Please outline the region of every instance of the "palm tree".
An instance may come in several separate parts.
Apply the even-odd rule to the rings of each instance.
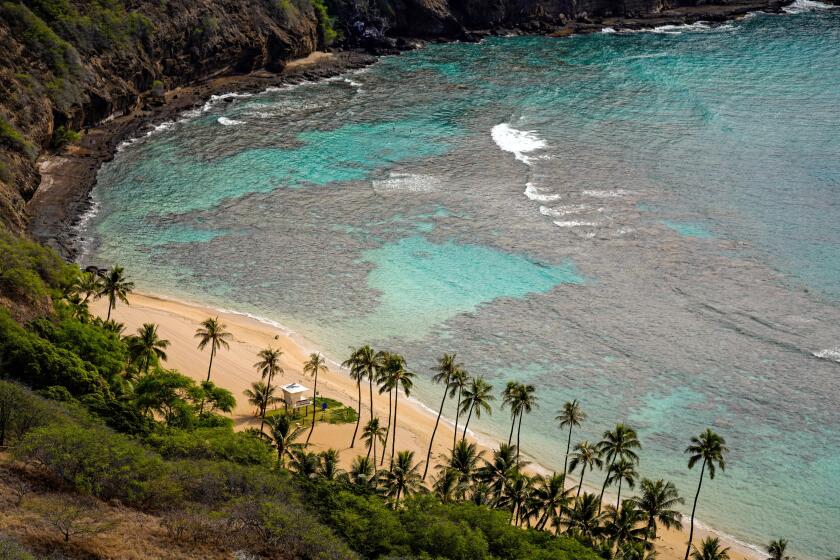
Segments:
[[[227,340],[233,335],[226,331],[226,325],[220,322],[218,316],[214,318],[207,318],[201,323],[194,336],[199,339],[198,349],[203,351],[209,343],[211,351],[207,375],[207,381],[210,380],[213,361],[216,351],[222,348],[229,349],[229,344]]]
[[[668,529],[674,528],[682,530],[681,515],[675,508],[678,504],[684,503],[673,483],[659,479],[655,481],[648,479],[643,479],[640,485],[641,495],[634,500],[635,506],[641,513],[646,523],[646,530],[644,544],[646,549],[650,539],[656,540],[658,524],[661,524]]]
[[[165,350],[169,345],[169,341],[158,338],[157,325],[150,323],[144,323],[142,327],[138,329],[138,334],[128,338],[128,349],[133,361],[141,361],[142,365],[141,370],[147,372],[150,365],[159,360],[166,361],[167,357]]]
[[[610,519],[604,528],[605,532],[613,542],[617,550],[621,549],[625,544],[634,544],[643,542],[646,535],[647,530],[644,524],[644,516],[635,506],[634,500],[626,500],[620,503],[620,507],[608,506],[608,511],[607,518]]]
[[[106,321],[110,320],[111,312],[116,306],[118,300],[128,305],[128,294],[132,292],[134,288],[134,283],[127,280],[124,274],[124,269],[118,266],[114,266],[103,279],[98,297],[107,296],[109,304]]]
[[[375,417],[374,416],[373,384],[379,378],[379,371],[383,366],[386,355],[383,351],[377,352],[367,344],[357,349],[352,350],[351,357],[342,364],[344,367],[348,367],[352,370],[356,369],[360,382],[362,378],[366,377],[369,381],[370,401],[370,408],[371,418]]]
[[[398,400],[400,387],[408,398],[413,387],[413,379],[416,375],[406,369],[406,362],[402,356],[395,354],[388,354],[383,372],[383,386],[380,391],[387,390],[394,393],[393,408],[393,425],[388,428],[392,430],[391,443],[392,448],[390,463],[392,468],[394,461],[397,427]]]
[[[461,440],[457,445],[446,465],[441,465],[442,469],[451,469],[457,476],[457,495],[460,500],[464,498],[477,470],[478,465],[478,461],[482,459],[483,452],[478,451],[477,445]]]
[[[496,399],[492,394],[492,386],[481,377],[471,379],[469,384],[463,391],[463,400],[461,403],[461,413],[467,413],[467,417],[462,436],[462,440],[465,439],[471,417],[474,411],[476,416],[479,420],[483,409],[488,414],[492,414],[492,409],[489,402]]]
[[[382,352],[382,365],[378,368],[376,381],[378,385],[378,391],[380,395],[388,391],[388,420],[386,430],[386,437],[384,447],[386,450],[392,427],[393,403],[393,399],[394,387],[391,380],[393,370],[404,369],[404,358],[400,355],[387,352]],[[383,465],[387,453],[383,452],[380,465]]]
[[[569,430],[567,442],[567,448],[564,463],[564,477],[567,473],[567,469],[571,445],[572,431],[574,427],[580,427],[582,422],[586,419],[586,414],[582,409],[579,402],[575,400],[565,402],[562,409],[558,413],[555,419],[561,423],[559,425],[561,429],[568,426]]]
[[[356,382],[358,395],[357,416],[357,421],[351,441],[350,449],[354,447],[356,438],[360,423],[361,417],[361,382],[365,379],[366,375],[365,370],[358,366],[355,360],[357,351],[353,350],[351,357],[342,363],[343,367],[349,368],[349,376]]]
[[[511,427],[509,435],[508,445],[511,445],[513,433],[516,425],[517,417],[519,413],[519,402],[517,398],[517,394],[520,390],[520,384],[514,381],[508,381],[505,388],[502,393],[502,403],[501,408],[503,409],[507,406],[509,406],[511,410]]]
[[[454,469],[444,464],[438,467],[440,474],[434,479],[432,487],[435,494],[440,500],[444,504],[454,501],[461,492],[462,488],[460,483],[461,479],[460,474]]]
[[[294,452],[303,450],[303,445],[294,442],[305,429],[300,426],[292,426],[290,419],[287,415],[277,415],[270,419],[268,423],[271,438],[278,452],[278,458],[281,468],[285,468],[285,460],[287,456],[293,458]]]
[[[335,480],[343,474],[343,471],[340,467],[340,456],[339,451],[333,448],[329,448],[319,454],[320,463],[317,469],[318,474],[325,480]]]
[[[463,390],[467,385],[470,379],[468,373],[462,369],[458,369],[453,375],[450,384],[450,389],[449,398],[453,398],[457,394],[456,410],[455,415],[453,442],[452,450],[454,450],[457,440],[459,416],[460,416],[461,401]]]
[[[433,369],[436,373],[431,380],[436,384],[444,384],[444,390],[443,395],[433,431],[430,440],[427,454],[427,458],[422,479],[425,480],[429,468],[431,453],[435,436],[442,414],[444,405],[453,379],[456,373],[462,369],[462,364],[456,363],[456,354],[444,354],[438,361],[438,365]]]
[[[607,484],[611,485],[618,481],[618,489],[617,500],[615,508],[617,512],[621,505],[621,495],[622,483],[626,482],[630,489],[634,489],[636,478],[638,474],[632,461],[625,459],[621,459],[613,464],[608,475]]]
[[[603,501],[603,496],[609,480],[613,466],[617,460],[626,459],[638,464],[639,460],[635,450],[641,448],[636,431],[632,428],[622,423],[616,425],[614,430],[604,432],[602,441],[597,444],[598,451],[601,457],[606,459],[609,464],[606,475],[598,501]]]
[[[570,496],[571,490],[565,490],[565,476],[555,473],[550,476],[545,475],[536,479],[536,488],[534,494],[539,509],[543,512],[535,526],[536,529],[543,530],[549,519],[560,520],[568,508],[572,498]]]
[[[689,539],[684,560],[688,560],[691,551],[696,507],[702,484],[704,473],[708,466],[710,480],[715,478],[716,464],[721,470],[725,470],[725,455],[728,451],[723,438],[708,428],[705,432],[696,437],[692,437],[690,445],[686,448],[685,453],[689,454],[688,469],[693,468],[696,463],[702,460],[700,476],[692,510]],[[703,542],[703,555],[706,551],[706,543]],[[705,560],[705,555],[703,558],[697,560]]]
[[[721,548],[719,538],[715,537],[707,537],[701,541],[701,548],[694,547],[694,550],[691,554],[692,560],[729,560],[728,548]]]
[[[369,457],[357,456],[352,463],[348,476],[351,483],[364,488],[368,488],[372,487],[375,481],[375,461],[371,461]]]
[[[282,351],[270,347],[260,351],[258,354],[259,361],[253,365],[260,373],[263,380],[267,379],[266,389],[266,393],[271,394],[271,383],[275,375],[283,373],[283,369],[280,367],[279,362]],[[264,407],[261,416],[260,432],[262,432],[265,422],[266,407]]]
[[[569,533],[585,543],[591,545],[594,540],[601,534],[602,530],[601,524],[604,517],[599,513],[600,501],[596,495],[589,493],[584,493],[580,498],[575,500],[575,507],[571,510],[565,524],[568,528]]]
[[[308,444],[315,427],[316,421],[316,409],[317,387],[318,377],[319,373],[325,373],[329,370],[326,365],[325,358],[319,353],[312,353],[307,361],[303,365],[303,373],[314,377],[313,400],[313,416],[312,423],[306,442]]]
[[[368,452],[366,457],[369,458],[372,450],[373,452],[373,463],[376,464],[377,453],[376,452],[376,442],[378,441],[384,445],[386,434],[386,429],[380,425],[379,417],[374,417],[366,425],[362,434],[362,440],[367,448]]]
[[[315,453],[305,451],[302,446],[292,452],[292,456],[291,467],[295,473],[304,478],[313,479],[317,478],[321,464],[321,459],[319,455]]]
[[[393,498],[395,510],[398,507],[401,497],[407,497],[417,492],[421,487],[421,477],[418,471],[420,465],[414,463],[414,452],[410,451],[401,451],[398,454],[389,471],[383,472],[383,477],[385,481],[385,496]]]
[[[87,303],[91,297],[98,297],[102,291],[103,285],[102,279],[94,272],[89,271],[81,274],[76,284],[75,291],[80,295],[84,295],[83,302]]]
[[[508,482],[500,504],[503,507],[510,508],[511,512],[510,522],[517,526],[525,519],[524,511],[534,489],[533,480],[527,475],[517,471]]]
[[[790,556],[786,555],[786,551],[788,543],[789,542],[785,539],[772,540],[767,547],[767,551],[770,556],[765,560],[791,560]]]
[[[248,399],[249,404],[256,407],[255,416],[260,416],[265,408],[279,400],[274,395],[275,387],[268,388],[263,381],[251,382],[251,389],[246,389],[243,393]]]
[[[525,466],[517,460],[517,455],[515,446],[505,444],[501,443],[499,449],[494,451],[492,460],[489,461],[485,460],[485,465],[478,469],[476,473],[476,478],[487,487],[487,491],[491,498],[491,502],[498,502],[501,498],[508,483],[515,473]]]
[[[519,389],[516,394],[516,399],[518,414],[517,441],[516,445],[518,454],[521,448],[520,438],[523,415],[530,413],[533,409],[537,407],[537,399],[535,393],[536,388],[532,385],[520,384]]]
[[[596,467],[600,469],[603,467],[603,462],[598,453],[597,449],[591,445],[587,440],[576,444],[571,456],[572,460],[569,464],[569,472],[574,472],[578,466],[581,466],[581,474],[579,480],[579,484],[576,496],[576,500],[580,495],[586,470],[591,470]]]

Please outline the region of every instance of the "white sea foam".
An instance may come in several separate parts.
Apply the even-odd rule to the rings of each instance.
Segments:
[[[606,27],[602,29],[601,29],[600,33],[607,34],[617,33],[616,32],[616,30],[614,28],[610,27]]]
[[[146,132],[143,135],[126,140],[117,145],[116,151],[120,152],[129,146],[156,134],[170,129],[180,122],[180,121],[167,121],[156,125],[152,125],[150,129]]]
[[[534,183],[529,182],[526,184],[526,188],[524,192],[525,196],[534,201],[541,202],[550,202],[558,200],[562,197],[558,194],[541,194],[538,188],[533,184]]]
[[[840,363],[840,347],[834,347],[836,348],[827,349],[812,353],[814,356],[823,359],[834,361]]]
[[[433,192],[439,190],[441,180],[434,176],[404,173],[393,173],[393,171],[387,179],[372,181],[372,185],[375,192],[380,193],[394,193],[405,192],[410,193]]]
[[[236,125],[245,124],[245,121],[243,121],[231,119],[224,117],[219,117],[217,120],[218,123],[225,126],[231,126]]]
[[[578,214],[587,211],[590,207],[587,205],[582,204],[580,205],[565,205],[554,207],[540,206],[540,213],[547,216],[556,217],[560,217],[571,214]]]
[[[632,193],[629,191],[622,189],[611,190],[586,190],[582,191],[582,195],[591,197],[596,198],[616,198],[625,196]]]
[[[565,228],[586,227],[597,227],[601,225],[601,224],[597,222],[587,221],[579,221],[572,220],[568,221],[555,221],[553,222],[556,226]]]
[[[513,128],[507,123],[502,123],[493,127],[491,131],[492,140],[503,150],[514,154],[516,159],[530,165],[530,159],[525,154],[542,149],[546,147],[546,142],[537,135],[535,131],[524,131]]]
[[[789,14],[795,14],[804,12],[824,10],[835,8],[836,6],[813,0],[795,0],[793,3],[783,8],[783,11]]]
[[[202,112],[206,112],[210,110],[214,105],[220,101],[231,98],[233,99],[246,98],[253,97],[254,94],[250,93],[241,93],[232,92],[223,94],[216,95],[212,95],[204,105],[202,108]]]
[[[652,33],[669,34],[680,34],[685,31],[703,31],[708,30],[712,27],[704,22],[697,22],[692,24],[672,25],[665,25],[656,27],[650,30]]]
[[[362,84],[344,76],[343,81],[345,82],[351,86],[357,88],[361,88]]]

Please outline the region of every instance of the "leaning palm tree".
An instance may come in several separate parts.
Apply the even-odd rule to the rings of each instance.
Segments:
[[[622,458],[612,465],[608,474],[607,482],[608,487],[618,481],[618,487],[617,500],[615,508],[617,512],[620,508],[622,503],[621,498],[622,483],[626,482],[628,487],[632,490],[635,486],[635,482],[638,475],[633,461]]]
[[[636,431],[631,427],[621,423],[616,426],[614,430],[604,432],[602,441],[597,446],[600,456],[605,459],[605,463],[608,463],[607,473],[600,493],[599,500],[602,503],[604,493],[608,484],[612,468],[616,461],[622,459],[626,459],[638,465],[639,459],[635,450],[641,448]]]
[[[688,469],[693,468],[697,462],[702,462],[699,482],[692,509],[689,539],[684,559],[687,560],[691,551],[696,507],[700,492],[705,471],[708,467],[710,480],[715,478],[716,466],[725,471],[725,455],[728,451],[723,438],[708,428],[697,437],[692,437],[690,445],[686,448],[685,453],[689,454]],[[705,542],[703,546],[705,551]]]
[[[386,496],[393,499],[394,506],[395,510],[399,505],[401,497],[407,497],[417,492],[421,487],[421,476],[418,471],[419,469],[419,464],[414,463],[414,453],[411,451],[401,451],[398,454],[389,471],[385,471],[382,475],[385,483],[384,487]]]
[[[658,524],[660,524],[669,529],[673,528],[682,529],[681,514],[674,508],[685,501],[680,497],[674,484],[660,479],[655,481],[648,479],[643,479],[640,485],[641,495],[634,499],[635,506],[641,513],[646,524],[646,530],[644,542],[645,550],[650,539],[656,540]]]
[[[116,306],[118,300],[128,305],[128,294],[132,292],[134,288],[134,283],[126,279],[123,267],[114,266],[103,278],[100,290],[98,296],[100,297],[107,296],[109,304],[106,321],[110,320],[111,312]]]
[[[520,384],[519,389],[515,396],[518,413],[517,440],[516,445],[518,453],[521,449],[520,438],[522,424],[522,420],[525,414],[529,414],[533,409],[537,407],[537,398],[535,394],[536,389],[533,385],[527,384]]]
[[[271,393],[271,383],[275,375],[282,374],[283,370],[278,363],[282,354],[281,350],[269,347],[260,351],[258,354],[259,361],[253,365],[259,372],[263,380],[267,379],[266,388],[267,393]],[[264,407],[261,414],[260,432],[262,432],[265,422],[266,407]]]
[[[515,447],[501,442],[499,449],[493,452],[493,456],[491,460],[485,460],[485,465],[479,468],[476,473],[476,479],[480,482],[485,485],[491,503],[498,502],[501,498],[508,483],[519,470],[524,467],[524,464],[517,460],[517,455]]]
[[[476,418],[480,418],[483,410],[488,414],[492,414],[492,408],[490,404],[495,398],[492,394],[492,386],[481,377],[471,379],[469,384],[463,391],[463,399],[461,403],[461,414],[467,413],[467,419],[463,428],[462,440],[465,439],[471,417],[475,413]]]
[[[508,483],[499,506],[509,509],[511,513],[510,522],[517,526],[527,518],[526,511],[527,505],[534,490],[533,480],[527,475],[520,472],[516,472]]]
[[[429,468],[432,449],[436,433],[451,384],[456,372],[462,369],[462,364],[456,363],[456,354],[444,354],[438,361],[438,365],[434,368],[435,374],[431,380],[436,384],[444,384],[444,389],[443,396],[432,434],[430,440],[422,480],[425,480]]]
[[[150,323],[144,323],[142,327],[138,329],[137,335],[128,338],[128,350],[133,362],[138,362],[141,364],[140,368],[143,372],[147,372],[150,365],[159,361],[166,361],[167,357],[165,350],[169,345],[169,341],[159,338],[157,331],[157,325]]]
[[[569,430],[568,434],[566,455],[564,461],[564,477],[567,473],[567,469],[571,445],[572,431],[574,427],[580,427],[582,422],[586,419],[586,414],[582,409],[579,402],[575,400],[565,402],[562,409],[560,410],[555,418],[559,423],[560,429],[568,426]]]
[[[293,426],[287,415],[276,415],[268,421],[269,430],[269,434],[273,442],[278,454],[278,458],[281,468],[285,468],[285,461],[286,457],[294,458],[294,453],[303,449],[303,444],[295,443],[295,441],[303,432],[304,428],[300,426]]]
[[[373,451],[373,463],[376,464],[377,457],[376,446],[378,440],[384,447],[386,432],[386,428],[380,425],[379,417],[375,417],[368,422],[363,430],[362,436],[362,440],[368,450],[366,458],[370,458],[371,450]]]
[[[770,556],[765,560],[791,560],[791,557],[786,554],[788,542],[785,538],[771,541],[767,547],[767,551]]]
[[[303,365],[303,372],[313,377],[314,377],[313,402],[313,414],[312,423],[306,442],[308,444],[315,427],[316,421],[316,409],[317,387],[318,377],[319,373],[325,373],[329,370],[326,365],[325,358],[319,353],[312,353],[307,361]]]
[[[415,374],[407,370],[405,361],[403,357],[395,354],[390,354],[386,361],[385,371],[384,386],[386,388],[394,393],[393,413],[393,424],[391,440],[391,456],[390,463],[393,468],[394,460],[397,428],[399,392],[401,388],[408,398],[413,387],[413,380]]]
[[[91,297],[98,297],[101,292],[102,292],[103,284],[102,280],[98,274],[90,271],[81,274],[74,287],[75,292],[81,296],[84,295],[83,302],[87,303]]]
[[[249,404],[255,407],[255,411],[254,416],[261,416],[263,412],[268,406],[277,402],[279,400],[274,396],[275,388],[273,387],[269,388],[263,381],[251,382],[251,389],[246,389],[243,393],[248,399]]]
[[[580,465],[581,471],[576,498],[580,497],[585,474],[587,469],[591,470],[597,467],[599,469],[603,467],[603,462],[598,453],[597,449],[591,445],[587,440],[576,444],[571,457],[571,461],[569,464],[569,472],[574,472]]]
[[[502,392],[502,401],[501,408],[509,407],[511,411],[511,425],[508,442],[508,445],[511,445],[517,418],[519,414],[519,401],[517,396],[520,391],[521,384],[514,381],[508,381],[505,388]]]
[[[721,548],[719,538],[715,537],[707,537],[701,541],[701,545],[700,548],[695,547],[691,554],[692,560],[729,560],[728,548]]]
[[[536,488],[534,492],[534,496],[539,510],[543,512],[538,519],[535,528],[541,530],[545,528],[546,523],[550,520],[557,520],[561,519],[568,509],[571,502],[571,490],[565,490],[565,476],[555,472],[550,476],[544,475],[536,479]]]
[[[207,345],[210,345],[211,351],[206,381],[210,381],[213,360],[217,351],[222,348],[229,349],[229,344],[227,340],[233,335],[226,331],[226,325],[220,322],[218,316],[214,318],[208,318],[204,320],[196,331],[194,337],[200,339],[197,348],[203,351]]]
[[[461,401],[463,390],[467,385],[470,378],[467,372],[462,369],[460,369],[453,374],[450,384],[449,398],[453,398],[457,395],[455,414],[453,441],[453,451],[457,442],[459,415],[460,417]]]

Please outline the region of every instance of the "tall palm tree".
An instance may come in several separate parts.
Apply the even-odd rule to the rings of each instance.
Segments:
[[[456,354],[444,354],[438,361],[438,365],[434,368],[435,374],[431,380],[436,384],[444,384],[444,389],[443,396],[432,434],[430,440],[422,480],[425,480],[429,468],[432,449],[436,433],[451,384],[456,372],[462,369],[462,364],[456,363]]]
[[[454,373],[450,383],[450,388],[449,399],[457,396],[453,440],[453,451],[457,441],[459,419],[461,406],[461,401],[463,390],[467,385],[470,379],[468,374],[464,369],[459,369]]]
[[[475,475],[478,467],[478,463],[482,458],[483,452],[480,452],[476,444],[460,440],[445,465],[440,466],[444,469],[451,469],[457,476],[457,485],[456,494],[459,499],[464,499]]]
[[[603,467],[603,462],[596,448],[591,445],[588,441],[577,443],[571,456],[571,461],[569,464],[569,472],[574,472],[581,465],[581,473],[579,479],[579,483],[576,498],[580,496],[586,470],[591,470],[596,467],[600,469]]]
[[[527,475],[520,472],[516,472],[509,481],[504,492],[502,500],[499,505],[510,509],[511,513],[510,522],[517,526],[526,518],[525,510],[533,492],[534,488],[533,480]]]
[[[518,413],[517,440],[516,446],[518,454],[521,449],[520,438],[522,424],[522,420],[525,414],[529,414],[533,409],[537,407],[537,398],[535,394],[536,389],[533,385],[527,384],[520,384],[519,389],[516,394],[516,398]]]
[[[270,404],[273,404],[279,400],[274,395],[276,388],[274,387],[269,388],[263,381],[251,382],[251,389],[246,389],[243,393],[248,399],[248,403],[256,407],[256,411],[254,416],[261,416],[263,412]]]
[[[194,336],[200,340],[196,348],[203,351],[209,343],[211,351],[206,381],[210,381],[213,360],[217,351],[222,348],[229,349],[229,344],[227,340],[233,335],[226,331],[226,325],[220,322],[218,316],[214,318],[207,318],[201,323]]]
[[[574,427],[580,427],[582,422],[586,419],[586,413],[582,410],[579,401],[575,400],[565,402],[562,409],[558,413],[554,420],[559,421],[559,425],[561,429],[568,426],[569,430],[568,434],[566,455],[564,461],[564,477],[567,473],[567,469],[571,445],[572,431]]]
[[[378,386],[378,390],[379,394],[388,393],[388,416],[386,430],[386,437],[383,449],[387,451],[387,445],[390,435],[392,426],[393,404],[393,397],[394,387],[390,380],[392,370],[403,368],[404,359],[400,355],[387,352],[382,352],[382,363],[377,372],[376,382]],[[387,453],[383,452],[380,465],[383,465]]]
[[[140,369],[144,372],[148,372],[148,369],[151,364],[159,360],[166,361],[167,357],[165,350],[169,345],[169,341],[159,338],[157,331],[157,325],[150,323],[144,323],[142,327],[138,329],[137,335],[128,338],[128,349],[133,361],[139,361],[142,365]]]
[[[370,457],[357,456],[354,460],[348,473],[348,478],[352,484],[365,488],[370,488],[374,486],[375,480],[375,461],[371,461]]]
[[[419,464],[414,463],[414,452],[410,451],[400,451],[388,472],[387,470],[382,474],[385,481],[385,495],[393,499],[395,509],[398,507],[401,497],[407,497],[417,492],[421,487],[421,476],[419,472]]]
[[[377,352],[367,344],[357,349],[353,349],[351,353],[351,357],[341,365],[357,370],[357,375],[361,381],[362,378],[367,378],[369,383],[370,401],[370,417],[374,417],[373,385],[377,380],[379,376],[379,371],[382,367],[386,356],[386,352]]]
[[[788,542],[785,538],[771,541],[767,547],[767,551],[770,556],[765,560],[789,560],[792,558],[786,554]]]
[[[613,485],[617,480],[618,484],[618,489],[617,500],[615,508],[617,512],[621,506],[621,495],[622,483],[626,482],[629,488],[633,489],[635,486],[635,482],[638,475],[633,461],[622,458],[613,464],[608,475],[607,481],[608,485]]]
[[[287,415],[276,415],[268,421],[269,431],[271,438],[278,453],[278,458],[281,468],[285,468],[285,461],[286,457],[293,458],[295,452],[303,449],[303,445],[295,442],[305,429],[300,426],[293,426]]]
[[[481,377],[471,379],[469,384],[463,391],[463,399],[461,403],[461,414],[466,413],[467,417],[462,436],[462,440],[465,439],[471,417],[474,412],[477,418],[481,418],[482,410],[488,414],[492,414],[492,409],[490,404],[495,398],[492,394],[492,386]]]
[[[510,407],[511,413],[511,425],[508,442],[508,445],[511,445],[517,418],[519,414],[519,401],[517,398],[517,394],[519,393],[521,384],[514,381],[508,381],[505,388],[502,392],[502,403],[501,408]]]
[[[631,427],[625,424],[621,423],[616,425],[615,429],[611,431],[605,431],[601,442],[597,446],[599,453],[608,465],[607,472],[599,497],[599,502],[603,502],[603,495],[608,484],[612,468],[616,461],[622,459],[626,459],[638,464],[639,460],[638,456],[635,450],[641,448],[636,431]]]
[[[600,501],[596,495],[589,493],[584,493],[580,498],[576,499],[574,508],[570,510],[569,514],[565,523],[568,528],[569,533],[585,543],[591,545],[595,539],[599,537],[602,531],[602,522],[604,518],[599,511]]]
[[[499,449],[494,451],[492,459],[488,461],[485,459],[485,465],[479,468],[476,473],[476,478],[485,485],[491,502],[498,502],[501,498],[508,483],[515,473],[525,466],[517,460],[515,446],[505,444],[501,443]]]
[[[721,548],[719,538],[715,537],[707,537],[701,541],[701,547],[699,548],[695,547],[691,554],[692,560],[729,560],[728,548]]]
[[[314,377],[313,399],[313,403],[312,407],[313,413],[312,423],[306,442],[308,444],[315,427],[316,421],[316,410],[317,388],[318,377],[319,373],[326,373],[328,370],[325,359],[320,353],[312,353],[307,361],[303,365],[303,373]]]
[[[128,294],[132,292],[134,288],[134,283],[128,280],[125,276],[123,267],[115,266],[103,277],[99,297],[107,296],[109,304],[106,321],[110,320],[111,312],[116,307],[117,301],[121,301],[127,305],[129,304],[128,299]]]
[[[640,485],[641,495],[635,499],[635,507],[641,512],[646,524],[646,532],[644,540],[644,548],[646,549],[650,539],[656,540],[658,523],[669,529],[673,528],[682,529],[681,514],[674,508],[679,504],[684,503],[673,483],[659,479],[655,481],[648,479],[643,479]]]
[[[384,446],[386,433],[386,428],[381,426],[378,416],[368,422],[363,430],[362,436],[362,440],[367,448],[368,452],[366,457],[369,458],[372,450],[373,452],[373,463],[376,464],[377,457],[376,446],[377,440]]]
[[[415,374],[407,370],[405,361],[403,357],[395,354],[390,354],[386,360],[384,384],[384,388],[394,392],[393,423],[391,442],[392,447],[390,463],[393,468],[394,460],[397,428],[399,391],[401,388],[408,398],[413,387],[413,380]]]
[[[80,296],[84,295],[83,302],[87,303],[91,297],[98,297],[102,291],[103,285],[102,279],[94,272],[89,271],[81,274],[75,286],[75,290]]]
[[[263,380],[267,379],[266,388],[266,393],[271,394],[271,383],[275,375],[282,374],[284,370],[279,366],[279,361],[282,354],[281,350],[269,347],[260,351],[258,354],[259,361],[253,365],[259,372]],[[262,432],[265,422],[266,407],[264,407],[261,414],[260,432]]]
[[[360,367],[356,364],[355,358],[357,351],[354,350],[349,359],[345,360],[342,364],[343,367],[349,368],[349,377],[356,382],[358,395],[357,416],[356,424],[352,438],[350,448],[354,447],[356,438],[360,424],[361,416],[361,382],[365,380],[366,375],[365,370]]]
[[[693,468],[698,462],[702,461],[700,477],[692,509],[690,531],[688,545],[684,559],[687,560],[691,551],[696,507],[700,492],[705,471],[708,467],[710,480],[715,478],[716,466],[725,471],[725,455],[728,451],[723,438],[708,428],[697,437],[692,437],[690,445],[686,448],[685,453],[689,454],[688,469]]]
[[[550,519],[557,520],[561,519],[568,509],[571,502],[571,490],[565,490],[565,476],[555,472],[550,476],[544,475],[536,479],[536,488],[534,494],[539,509],[542,513],[535,526],[536,529],[542,530]]]

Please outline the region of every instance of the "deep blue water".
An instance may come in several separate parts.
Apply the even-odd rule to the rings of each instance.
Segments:
[[[788,15],[757,15],[732,24],[564,38],[495,38],[479,44],[436,45],[394,58],[336,80],[220,100],[124,148],[101,172],[94,194],[99,211],[87,224],[88,260],[125,265],[142,288],[263,316],[284,323],[341,361],[348,346],[366,342],[403,352],[421,377],[416,396],[436,404],[439,392],[427,380],[435,356],[454,350],[472,373],[486,375],[500,390],[511,377],[539,385],[540,408],[527,419],[523,448],[545,465],[561,465],[565,440],[551,421],[563,400],[579,398],[591,417],[578,437],[593,439],[619,420],[635,424],[643,439],[642,475],[671,478],[690,499],[699,473],[686,470],[684,450],[689,438],[709,425],[726,437],[731,451],[726,472],[704,485],[698,516],[705,522],[751,544],[786,536],[800,557],[833,558],[840,550],[840,363],[840,260],[840,11],[816,9]],[[507,416],[499,411],[475,425],[488,434],[506,434]]]

